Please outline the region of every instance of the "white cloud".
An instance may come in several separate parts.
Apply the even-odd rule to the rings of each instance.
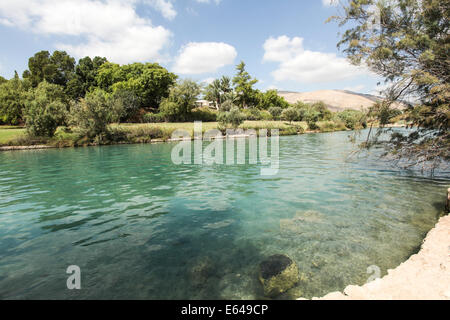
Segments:
[[[301,83],[319,83],[332,82],[351,78],[368,73],[366,69],[351,65],[345,58],[338,57],[333,53],[327,53],[305,50],[303,46],[303,38],[295,37],[291,39],[285,35],[280,37],[267,39],[264,45],[265,52],[263,61],[279,62],[279,67],[271,74],[277,82],[284,81],[293,81]]]
[[[139,16],[136,11],[137,0],[81,0],[77,1],[61,0],[0,0],[0,23],[9,26],[13,26],[39,34],[66,36],[74,36],[74,40],[69,43],[65,42],[56,44],[57,48],[66,50],[77,57],[90,56],[105,56],[112,61],[120,63],[127,63],[137,61],[141,62],[151,60],[161,61],[162,57],[161,51],[168,45],[172,35],[170,31],[160,26],[153,26],[150,20]]]
[[[339,2],[338,0],[322,0],[323,5],[327,7],[336,6],[340,3]]]
[[[147,0],[146,2],[148,3],[161,13],[163,17],[169,20],[173,20],[176,17],[177,13],[173,6],[173,5],[170,1],[164,0]]]
[[[237,56],[236,48],[226,43],[208,42],[197,43],[193,42],[188,44],[182,48],[180,53],[175,62],[174,71],[181,74],[199,74],[216,72],[219,69],[227,65],[232,64]]]

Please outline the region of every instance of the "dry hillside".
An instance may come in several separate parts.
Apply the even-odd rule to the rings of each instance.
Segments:
[[[335,111],[341,111],[347,109],[353,109],[355,110],[368,109],[375,101],[383,99],[376,96],[365,94],[361,94],[349,91],[341,90],[319,90],[321,91],[305,92],[301,93],[299,92],[279,91],[278,94],[286,99],[290,103],[295,103],[299,101],[307,103],[312,103],[322,101],[327,105],[330,110]]]

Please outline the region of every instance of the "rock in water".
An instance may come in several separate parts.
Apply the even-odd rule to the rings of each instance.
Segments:
[[[285,292],[295,286],[295,284],[299,282],[299,272],[297,264],[291,259],[285,255],[278,254],[269,257],[260,264],[260,272],[259,279],[263,285],[265,297],[274,297]]]

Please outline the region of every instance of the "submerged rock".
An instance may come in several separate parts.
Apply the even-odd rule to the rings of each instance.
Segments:
[[[198,259],[190,269],[189,271],[191,283],[195,286],[197,287],[201,287],[205,285],[208,280],[212,275],[214,271],[214,264],[210,258],[208,257],[204,257],[199,259]]]
[[[281,294],[294,287],[299,281],[299,272],[297,264],[291,259],[285,255],[278,254],[269,257],[260,264],[260,270],[259,279],[263,286],[265,296],[270,297],[274,297]]]

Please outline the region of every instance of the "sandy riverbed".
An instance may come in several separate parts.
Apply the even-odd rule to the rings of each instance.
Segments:
[[[450,300],[450,215],[441,218],[433,230],[431,230],[426,237],[419,253],[412,256],[398,267],[392,270],[388,270],[388,275],[382,278],[361,286],[355,286],[351,285],[345,288],[344,292],[333,292],[321,298],[313,298],[313,300],[414,300]]]

